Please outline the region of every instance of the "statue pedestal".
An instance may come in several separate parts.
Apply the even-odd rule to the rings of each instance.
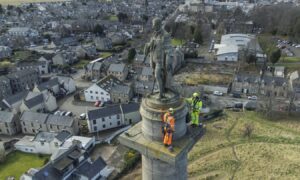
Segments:
[[[142,118],[142,122],[140,122],[126,132],[120,135],[119,140],[122,144],[138,151],[142,154],[142,168],[143,180],[167,180],[171,179],[178,180],[183,180],[187,179],[187,154],[200,137],[203,135],[205,130],[201,128],[193,128],[187,127],[185,119],[188,109],[186,108],[184,100],[174,93],[170,92],[165,94],[166,98],[161,99],[157,99],[158,94],[150,95],[146,98],[143,99],[140,110]],[[170,107],[174,108],[175,124],[175,132],[173,135],[173,142],[174,152],[170,152],[163,144],[162,126],[162,122],[161,118],[163,114]]]

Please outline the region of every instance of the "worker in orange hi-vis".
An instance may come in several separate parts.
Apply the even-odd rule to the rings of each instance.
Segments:
[[[168,147],[169,151],[173,151],[172,141],[172,137],[175,130],[175,125],[174,110],[173,108],[169,108],[167,112],[164,115],[163,120],[164,124],[163,127],[164,132],[164,137],[163,141],[164,145]]]

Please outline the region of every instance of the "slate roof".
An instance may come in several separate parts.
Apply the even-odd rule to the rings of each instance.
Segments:
[[[90,179],[94,178],[100,171],[106,167],[106,164],[104,160],[100,157],[98,159],[93,162],[86,161],[86,162],[77,169],[74,173],[75,174],[84,176]]]
[[[139,111],[140,105],[139,103],[131,103],[127,104],[122,104],[121,106],[124,114],[134,112]]]
[[[8,122],[8,123],[12,122],[14,115],[12,112],[0,111],[0,122],[5,123],[3,122]]]
[[[252,74],[245,74],[239,73],[241,74],[237,74],[235,78],[237,81],[238,82],[247,82],[251,84],[255,83],[259,83],[260,81],[260,75]],[[282,86],[288,82],[287,79],[286,79],[282,77],[276,77],[268,76],[264,76],[261,82],[265,84],[266,85],[271,85],[273,81],[275,82],[275,86]]]
[[[88,111],[87,116],[88,114],[88,120],[94,120],[99,118],[106,117],[118,114],[121,114],[120,106],[119,105],[115,105],[115,106],[106,107],[94,110]]]
[[[54,78],[52,79],[51,79],[48,81],[40,84],[36,87],[41,91],[43,91],[49,88],[51,88],[55,86],[55,85],[59,85],[58,78]]]
[[[74,121],[74,119],[73,118],[68,116],[52,115],[51,114],[48,116],[47,123],[47,124],[58,125],[66,126],[71,127]]]
[[[6,84],[10,83],[9,79],[8,78],[4,76],[0,76],[0,83],[6,83]]]
[[[43,95],[42,93],[36,93],[30,92],[24,100],[24,103],[29,109],[36,106],[37,105],[42,104],[44,100]]]
[[[129,86],[125,85],[115,85],[113,86],[112,87],[111,92],[115,93],[128,94],[130,93],[131,88]]]
[[[25,76],[27,76],[33,74],[37,74],[37,70],[33,69],[27,69],[23,70],[20,70],[13,73],[8,74],[6,77],[9,79],[14,79],[19,78]]]
[[[141,74],[145,76],[149,76],[153,74],[153,71],[151,67],[143,67],[142,72]]]
[[[109,75],[104,78],[98,81],[96,84],[103,89],[108,92],[112,89],[112,85],[119,85],[123,84],[120,80],[115,77],[111,75]]]
[[[103,64],[104,63],[98,62],[94,62],[96,63],[92,63],[94,64],[92,68],[94,70],[101,70],[101,68]]]
[[[125,64],[111,64],[109,67],[108,71],[113,72],[124,72],[125,68]]]
[[[34,112],[26,111],[24,112],[23,113],[20,119],[21,121],[30,122],[37,122],[41,124],[45,124],[48,116],[48,114]]]
[[[17,102],[20,101],[24,100],[22,99],[26,97],[29,92],[27,91],[23,91],[21,92],[20,92],[16,94],[6,97],[2,100],[4,100],[10,105],[12,105]]]
[[[55,138],[62,142],[68,138],[72,136],[73,135],[69,132],[64,130],[62,131],[55,136]]]
[[[50,142],[55,138],[56,134],[57,133],[45,132],[40,132],[36,134],[34,138],[34,141],[38,141],[38,142],[42,141],[46,142]]]

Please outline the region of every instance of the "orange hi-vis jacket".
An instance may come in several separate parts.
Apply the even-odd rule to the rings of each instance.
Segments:
[[[166,125],[165,127],[167,132],[171,131],[175,131],[175,119],[173,115],[172,115],[168,112],[167,111],[164,115],[163,121]]]

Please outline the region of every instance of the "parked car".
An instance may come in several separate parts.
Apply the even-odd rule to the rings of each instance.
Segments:
[[[60,114],[60,116],[64,116],[67,112],[66,111],[62,111]]]
[[[60,112],[59,110],[55,112],[54,115],[60,115],[61,111]]]
[[[64,115],[67,116],[72,116],[74,114],[70,111],[69,111]]]
[[[217,96],[222,96],[224,94],[222,92],[218,91],[214,91],[213,94]]]
[[[248,99],[251,100],[257,100],[257,96],[248,96]]]
[[[94,105],[96,107],[101,107],[100,104],[101,106],[101,101],[96,101]]]
[[[85,120],[86,118],[86,113],[82,113],[80,116],[81,121],[82,120]]]
[[[233,93],[233,97],[236,98],[241,98],[241,94],[239,93]]]

